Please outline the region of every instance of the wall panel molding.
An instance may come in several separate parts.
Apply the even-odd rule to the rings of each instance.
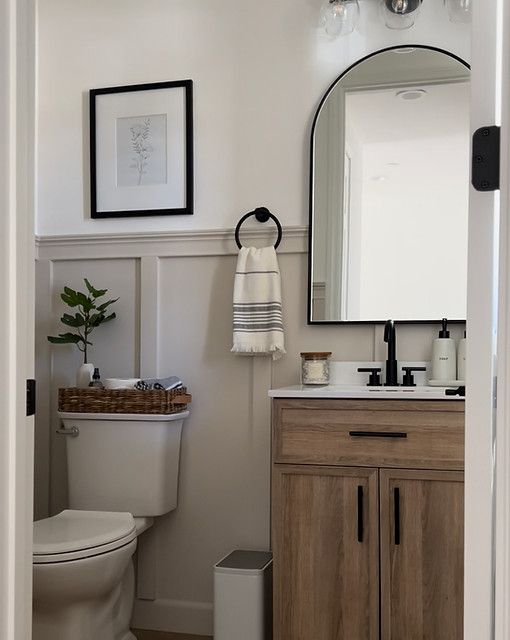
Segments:
[[[270,483],[271,407],[267,389],[299,382],[300,350],[331,350],[337,360],[373,360],[384,348],[381,335],[372,327],[310,327],[306,325],[307,229],[286,228],[280,249],[285,311],[287,356],[274,363],[270,358],[241,358],[230,353],[232,305],[236,247],[232,230],[140,236],[115,235],[39,238],[37,272],[37,378],[40,384],[40,400],[37,418],[36,503],[41,517],[67,508],[67,470],[64,443],[54,432],[58,425],[56,388],[72,383],[78,361],[71,349],[52,347],[45,338],[57,327],[60,308],[59,293],[64,283],[79,285],[84,274],[100,283],[107,274],[107,286],[120,297],[119,322],[114,333],[98,332],[95,347],[104,376],[182,374],[195,398],[184,430],[178,510],[160,519],[140,540],[138,563],[138,598],[135,604],[134,625],[163,631],[212,635],[212,564],[234,548],[270,548]],[[426,359],[435,328],[399,327],[399,358],[415,361]],[[271,242],[271,230],[247,228],[242,238],[245,244]]]
[[[197,230],[160,233],[108,234],[50,236],[36,236],[36,255],[38,260],[74,260],[99,258],[168,257],[183,257],[235,255],[238,251],[234,238],[234,228],[225,230]],[[303,253],[307,252],[308,236],[308,227],[300,226],[289,226],[283,228],[283,240],[277,252],[284,254]],[[247,227],[242,237],[244,244],[263,246],[264,241],[271,242],[274,236],[274,227],[262,228]]]
[[[58,423],[55,389],[73,382],[76,363],[75,352],[51,346],[45,339],[59,321],[59,294],[64,282],[79,283],[84,274],[97,281],[107,271],[109,288],[122,299],[122,314],[135,319],[108,338],[98,332],[95,347],[104,375],[120,375],[133,360],[135,368],[126,375],[154,376],[178,373],[188,382],[195,401],[184,432],[178,511],[162,519],[139,540],[138,565],[138,589],[134,617],[136,627],[212,636],[212,584],[204,584],[203,576],[209,576],[213,563],[232,548],[270,548],[270,403],[267,393],[271,385],[274,364],[270,358],[240,358],[230,353],[231,299],[237,250],[232,230],[164,235],[39,238],[38,242],[37,377],[41,382],[41,401],[37,419],[38,447],[38,501],[40,518],[54,514],[67,507],[67,466],[63,442],[55,433]],[[287,272],[289,259],[294,266],[289,272],[301,281],[302,272],[296,266],[306,260],[307,228],[287,229],[282,244]],[[246,229],[242,241],[262,246],[272,241],[272,230]],[[195,512],[211,527],[205,540],[196,535]],[[218,512],[224,514],[226,527],[215,519]],[[214,465],[219,465],[230,482],[217,473]],[[173,550],[178,548],[180,557],[177,563]],[[228,394],[222,389],[227,379]]]

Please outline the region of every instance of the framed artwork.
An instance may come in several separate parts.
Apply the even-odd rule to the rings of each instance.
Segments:
[[[95,89],[90,91],[91,218],[109,218],[143,216],[193,214],[193,129],[192,80],[187,80]]]

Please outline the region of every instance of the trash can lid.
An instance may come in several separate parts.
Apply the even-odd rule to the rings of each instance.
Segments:
[[[272,552],[241,550],[235,550],[215,565],[215,568],[220,569],[227,569],[253,571],[262,571],[272,560]]]

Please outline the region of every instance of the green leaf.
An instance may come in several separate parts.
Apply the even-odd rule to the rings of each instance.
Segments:
[[[50,343],[57,344],[70,344],[68,343],[70,342],[65,339],[52,336],[48,336],[47,338]]]
[[[103,303],[102,304],[97,306],[97,311],[102,312],[103,312],[112,304],[113,304],[119,300],[119,298],[115,299],[113,299]]]
[[[99,313],[95,313],[90,316],[89,321],[89,325],[95,328],[99,326],[103,320],[103,314]]]
[[[98,298],[103,296],[107,293],[108,289],[99,290],[95,289],[91,284],[87,278],[84,278],[84,281],[89,292],[92,296],[94,298]]]
[[[85,325],[85,320],[82,315],[78,313],[74,316],[68,314],[64,314],[61,318],[62,323],[75,328],[81,327]]]
[[[79,304],[77,300],[74,298],[62,292],[61,297],[62,301],[66,304],[71,307],[75,307]]]
[[[116,318],[116,314],[115,312],[105,317],[104,316],[102,322],[107,322],[112,320]]]
[[[83,341],[82,337],[76,334],[69,333],[60,334],[58,337],[48,336],[49,342],[56,344],[77,344]]]
[[[87,313],[93,309],[94,309],[94,302],[83,293],[81,292],[77,292],[76,294],[79,306],[80,305],[81,305],[85,313]]]
[[[69,287],[65,286],[64,289],[64,293],[70,297],[72,298],[76,298],[77,294],[76,291],[75,291]]]
[[[71,343],[75,343],[83,342],[83,338],[79,334],[75,334],[68,332],[67,333],[59,334],[59,338],[60,337],[67,340]]]

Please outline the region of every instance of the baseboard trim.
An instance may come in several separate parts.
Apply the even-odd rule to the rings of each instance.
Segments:
[[[208,603],[159,599],[149,601],[136,599],[135,602],[132,623],[133,628],[195,635],[212,636],[213,632],[213,603]]]
[[[160,233],[71,235],[63,236],[36,236],[36,255],[39,260],[72,260],[106,258],[135,258],[155,256],[160,257],[185,257],[235,255],[238,251],[234,238],[234,229],[226,230],[197,230]],[[283,229],[283,238],[278,253],[303,253],[307,252],[308,234],[308,227],[289,226]],[[261,228],[247,228],[243,233],[242,241],[247,246],[253,245],[260,246],[274,238],[274,227],[261,226]]]

